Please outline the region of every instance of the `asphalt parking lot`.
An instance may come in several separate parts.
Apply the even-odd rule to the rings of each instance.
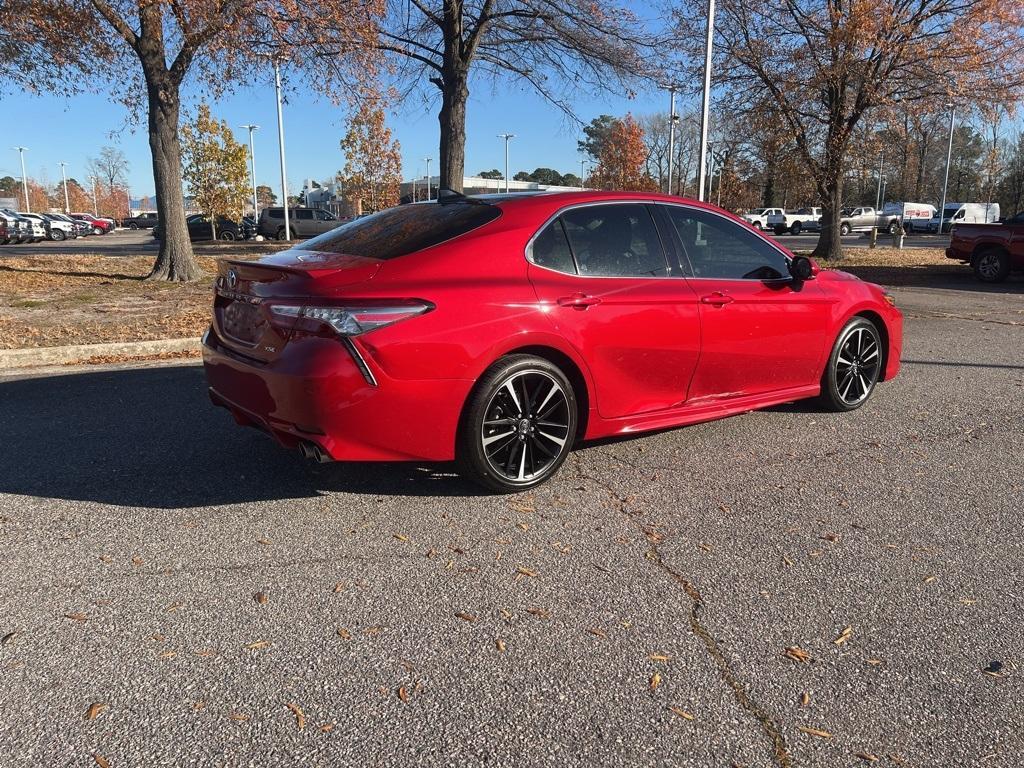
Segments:
[[[1022,540],[1024,425],[1024,281],[982,289],[965,268],[963,280],[894,291],[907,317],[903,373],[854,414],[827,414],[800,403],[684,429],[580,448],[552,482],[529,495],[485,496],[440,465],[311,465],[210,406],[196,365],[19,374],[0,379],[0,544],[4,553],[0,592],[1,764],[148,766],[204,765],[699,766],[1019,766],[1024,760],[1024,546]]]

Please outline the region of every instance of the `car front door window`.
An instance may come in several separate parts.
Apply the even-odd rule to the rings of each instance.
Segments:
[[[786,257],[762,238],[726,218],[706,211],[675,206],[667,206],[668,215],[681,241],[695,277],[732,280],[777,280],[788,277],[788,263]]]

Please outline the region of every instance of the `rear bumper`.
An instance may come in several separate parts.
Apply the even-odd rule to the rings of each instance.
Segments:
[[[396,461],[413,460],[446,461],[454,458],[456,434],[462,406],[474,382],[466,380],[402,380],[389,377],[372,359],[363,355],[377,385],[370,384],[345,346],[337,339],[311,338],[289,343],[278,358],[268,364],[248,359],[224,347],[212,329],[204,336],[203,355],[210,397],[214,404],[229,409],[238,423],[257,427],[269,433],[284,447],[295,448],[304,440],[318,445],[334,460],[365,461]]]
[[[971,262],[971,253],[952,246],[945,250],[945,255],[947,258],[965,262]]]

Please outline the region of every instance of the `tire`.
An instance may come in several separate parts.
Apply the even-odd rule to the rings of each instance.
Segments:
[[[754,229],[760,230],[759,231],[763,229],[762,225],[759,221],[755,221],[751,223]]]
[[[93,234],[97,235],[101,235],[105,233],[105,230],[98,226],[93,228]]]
[[[822,380],[819,400],[826,409],[839,412],[845,412],[857,409],[870,397],[882,373],[883,350],[880,334],[875,324],[863,317],[858,316],[853,318],[845,325],[834,343]]]
[[[888,225],[887,230],[888,235],[894,235],[898,228],[898,222],[894,220]]]
[[[576,397],[570,381],[558,367],[545,359],[529,355],[510,355],[497,361],[480,378],[467,401],[458,434],[456,458],[463,475],[490,490],[501,493],[514,493],[536,487],[551,477],[565,460],[575,440],[578,418]]]
[[[286,231],[284,227],[279,227],[277,231],[276,238],[279,241],[284,241],[287,239],[286,235]],[[294,235],[293,238],[294,240]]]
[[[131,230],[136,230],[139,228],[137,223],[133,222],[130,222],[127,228]]]
[[[222,241],[233,241],[237,239],[235,233],[229,230],[225,230],[218,234],[218,239]]]
[[[794,222],[790,228],[791,235],[798,235],[802,232],[802,227],[801,222],[797,221],[798,222]]]
[[[51,236],[52,240],[57,241],[62,241],[66,239],[66,234],[63,230],[57,229],[51,229]]]
[[[840,235],[843,236],[850,234],[851,229],[850,225],[846,223],[842,223],[840,226]]]
[[[780,236],[786,234],[786,228],[783,226],[777,226],[773,228],[773,231],[776,236]]]
[[[974,256],[971,263],[972,268],[977,279],[984,283],[998,283],[1004,281],[1010,273],[1010,259],[1005,250],[998,248],[982,248]]]

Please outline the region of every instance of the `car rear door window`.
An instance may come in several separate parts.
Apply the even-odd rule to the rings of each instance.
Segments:
[[[313,220],[313,210],[309,209],[298,209],[294,211],[295,215],[298,220]]]
[[[586,276],[607,276],[668,277],[670,270],[658,232],[647,206],[643,204],[608,204],[582,207],[566,211],[561,217],[580,274]]]
[[[769,280],[786,278],[788,274],[788,263],[785,256],[763,239],[740,225],[722,216],[698,209],[668,205],[665,209],[681,241],[695,277],[702,278],[745,280]]]
[[[577,269],[561,219],[559,217],[547,225],[534,239],[530,246],[529,258],[534,263],[542,267],[569,274],[577,274]]]

